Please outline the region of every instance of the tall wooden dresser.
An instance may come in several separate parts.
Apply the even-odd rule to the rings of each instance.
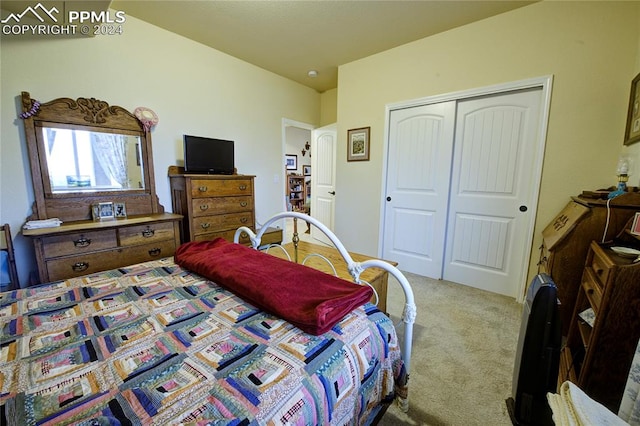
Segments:
[[[176,166],[170,166],[168,173],[170,180],[173,212],[184,216],[181,228],[181,242],[211,240],[220,237],[232,242],[237,227],[246,226],[255,231],[254,182],[255,176],[247,175],[227,175],[185,174],[183,168]],[[240,242],[246,244],[250,243],[248,235],[244,234],[240,237]]]
[[[592,241],[610,241],[622,230],[627,222],[640,208],[640,193],[634,193],[630,192],[609,200],[573,197],[565,207],[548,225],[543,231],[543,241],[539,263],[539,271],[549,274],[553,279],[558,289],[558,297],[561,303],[560,308],[563,336],[567,335],[572,316],[586,258]]]

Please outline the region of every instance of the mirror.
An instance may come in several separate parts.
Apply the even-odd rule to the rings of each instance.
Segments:
[[[52,194],[74,192],[113,191],[126,191],[138,189],[144,189],[144,179],[142,167],[140,136],[117,133],[109,133],[69,128],[63,128],[59,127],[41,127],[39,135],[42,139],[42,145],[46,154],[46,160],[49,189]]]
[[[163,206],[159,203],[155,188],[151,143],[150,127],[144,124],[133,114],[125,109],[94,98],[58,98],[48,102],[41,102],[32,98],[28,92],[21,92],[22,111],[19,115],[23,122],[30,162],[34,193],[33,213],[28,220],[59,218],[62,222],[92,220],[92,205],[100,203],[123,203],[128,216],[142,216],[164,212]]]

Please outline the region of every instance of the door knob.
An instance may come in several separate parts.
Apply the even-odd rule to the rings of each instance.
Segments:
[[[387,201],[391,201],[392,198],[389,196],[387,196],[386,199]]]
[[[519,208],[520,211],[522,212],[526,212],[528,210],[527,206],[523,205],[522,204]]]
[[[332,195],[335,195],[336,194],[335,191],[329,191],[328,193]]]

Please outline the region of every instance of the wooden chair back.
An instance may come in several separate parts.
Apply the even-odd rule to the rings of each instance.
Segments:
[[[12,238],[9,224],[5,224],[0,226],[0,233],[4,238],[3,244],[0,249],[7,252],[7,258],[9,277],[10,281],[9,283],[8,290],[16,289],[19,288],[19,281]]]

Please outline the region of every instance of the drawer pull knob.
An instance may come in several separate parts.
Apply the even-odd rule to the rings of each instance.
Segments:
[[[89,263],[85,262],[78,262],[72,265],[72,267],[73,271],[77,272],[81,272],[87,270],[89,266]]]
[[[239,185],[239,189],[241,190],[245,190],[247,189],[247,185],[241,184],[243,185]]]
[[[203,211],[209,210],[208,209],[208,205],[204,204],[206,205],[200,205],[200,210]]]
[[[159,248],[155,248],[148,251],[148,252],[150,256],[155,257],[159,256],[161,253],[161,249]]]
[[[203,229],[208,229],[210,226],[210,224],[208,223],[202,223],[201,226]]]
[[[75,247],[84,248],[84,247],[88,247],[91,243],[91,239],[88,239],[83,236],[82,236],[78,239],[73,241]]]
[[[155,232],[154,230],[148,227],[140,233],[145,238],[149,238],[154,236]]]
[[[201,186],[197,189],[201,192],[207,192],[208,188],[207,186]]]
[[[243,223],[243,224],[248,222],[248,219],[244,217],[240,219],[240,222]]]
[[[240,205],[241,207],[245,207],[249,204],[245,201],[241,202],[240,201]]]
[[[245,232],[243,232],[240,234],[241,238],[247,238],[250,236]]]

